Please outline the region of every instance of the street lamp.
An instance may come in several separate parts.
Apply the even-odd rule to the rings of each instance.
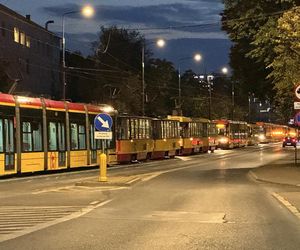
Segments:
[[[146,45],[144,41],[142,44],[142,77],[142,116],[146,115],[145,114],[145,45]],[[153,42],[147,43],[147,45],[155,44],[159,47],[161,48],[165,46],[165,40],[163,39],[158,39],[157,41]]]
[[[63,74],[62,78],[63,86],[63,100],[67,99],[66,98],[66,67],[65,56],[66,58],[65,52],[66,48],[65,37],[65,17],[68,15],[77,13],[81,13],[84,17],[89,18],[91,18],[94,14],[94,8],[90,5],[85,5],[79,10],[70,11],[63,13],[62,18],[62,60]]]
[[[232,105],[231,110],[232,108],[231,115],[231,119],[234,120],[234,115],[235,99],[235,89],[234,82],[231,78],[231,107]],[[228,68],[227,67],[223,67],[221,70],[223,74],[227,76],[229,72]]]
[[[181,71],[180,62],[187,60],[192,58],[197,62],[201,61],[202,57],[201,54],[198,53],[193,56],[195,57],[188,57],[180,58],[178,61],[178,105],[179,115],[182,115],[182,112],[181,107],[182,103],[181,98],[182,100],[181,85]]]

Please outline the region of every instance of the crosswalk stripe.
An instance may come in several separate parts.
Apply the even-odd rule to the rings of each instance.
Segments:
[[[1,206],[0,211],[0,242],[1,242],[21,236],[53,225],[79,217],[89,212],[95,208],[103,206],[112,200],[108,200],[94,205],[82,206],[42,206],[38,207],[30,206]]]

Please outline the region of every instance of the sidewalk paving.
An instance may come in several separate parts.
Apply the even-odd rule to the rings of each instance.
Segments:
[[[272,195],[290,210],[290,211],[300,219],[300,168],[300,164],[296,165],[292,161],[283,160],[282,161],[257,168],[250,171],[250,175],[256,179],[256,180],[275,184],[286,185],[297,187],[299,187],[299,190],[294,191],[282,192],[275,193]]]

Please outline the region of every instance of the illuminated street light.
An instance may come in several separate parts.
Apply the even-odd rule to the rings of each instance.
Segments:
[[[145,44],[146,46],[145,42],[143,42],[142,47],[142,81],[142,116],[146,115],[145,114]],[[164,39],[159,39],[153,42],[147,43],[147,45],[155,44],[160,48],[164,47],[166,43]]]
[[[182,111],[181,109],[182,103],[181,98],[182,100],[181,87],[181,71],[180,62],[193,58],[196,62],[198,62],[202,60],[202,58],[201,54],[197,53],[192,57],[188,57],[180,58],[178,61],[178,107],[179,115],[182,115]]]
[[[166,43],[164,39],[159,39],[159,41],[158,39],[156,43],[157,45],[157,46],[161,48],[165,46]]]
[[[221,71],[222,71],[222,73],[226,75],[227,73],[228,75],[228,68],[227,67],[223,67]]]
[[[87,6],[84,6],[81,10],[82,15],[87,18],[92,18],[94,16],[95,12],[94,8],[90,5],[85,5]]]
[[[81,10],[70,11],[63,13],[62,18],[62,60],[63,74],[62,78],[63,86],[63,100],[67,99],[66,98],[66,84],[67,86],[66,79],[66,65],[65,56],[66,58],[65,52],[66,48],[65,35],[65,17],[68,15],[77,13],[81,13],[84,17],[89,18],[90,18],[94,15],[95,11],[94,8],[90,5],[86,5],[82,7]]]
[[[195,54],[194,59],[194,60],[198,62],[201,61],[202,57],[200,54]]]

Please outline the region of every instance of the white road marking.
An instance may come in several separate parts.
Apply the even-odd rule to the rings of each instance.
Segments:
[[[283,197],[276,193],[272,193],[273,196],[279,201],[292,213],[297,217],[298,217],[299,220],[300,218],[300,211],[288,201]]]
[[[100,202],[98,201],[94,201],[90,203],[90,205],[94,205]]]
[[[191,157],[183,156],[176,156],[175,158],[179,159],[183,161],[189,161],[193,159]]]
[[[112,200],[107,200],[96,205],[89,205],[86,207],[80,207],[76,206],[72,207],[65,206],[59,207],[29,207],[31,206],[23,207],[7,207],[11,215],[10,209],[16,210],[16,209],[20,210],[17,212],[21,214],[24,209],[34,209],[38,210],[38,208],[46,209],[45,211],[49,214],[49,211],[46,211],[48,209],[57,209],[62,213],[53,215],[53,218],[49,218],[37,217],[40,215],[32,215],[31,218],[17,218],[18,223],[7,225],[7,221],[3,220],[3,216],[1,217],[2,223],[0,219],[0,242],[6,241],[12,239],[34,232],[57,224],[77,218],[82,216],[88,213],[97,208],[104,206],[112,201]],[[11,224],[13,223],[12,218],[8,218]],[[1,207],[1,210],[5,211],[6,207]],[[65,208],[69,212],[66,216]]]
[[[131,180],[126,182],[126,184],[130,184],[134,182],[139,180],[141,178],[137,177]]]

